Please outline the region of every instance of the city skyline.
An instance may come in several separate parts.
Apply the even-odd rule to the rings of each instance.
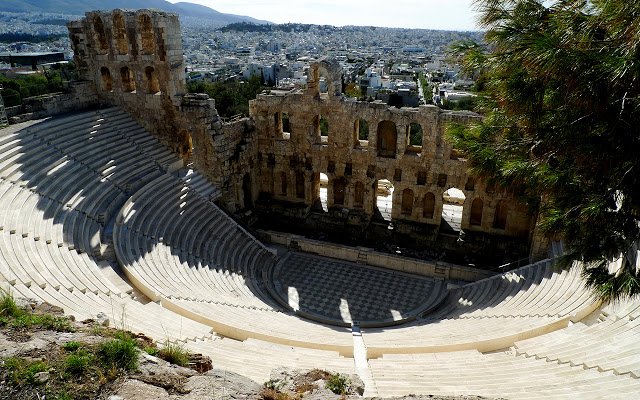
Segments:
[[[478,30],[472,0],[449,0],[445,2],[438,0],[407,0],[395,3],[379,0],[372,0],[366,3],[349,0],[301,0],[294,2],[280,0],[258,1],[239,0],[235,1],[189,0],[189,2],[207,6],[219,12],[243,15],[276,23],[299,23],[341,26],[350,25],[449,30],[467,31]],[[178,0],[169,0],[177,4]]]

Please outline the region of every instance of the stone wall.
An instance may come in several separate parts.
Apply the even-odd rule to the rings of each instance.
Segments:
[[[27,120],[43,118],[58,114],[87,109],[98,106],[98,98],[89,82],[67,82],[65,85],[68,92],[64,93],[57,93],[25,98],[20,106],[10,107],[6,109],[10,123],[19,123]]]
[[[202,173],[222,190],[221,205],[232,213],[251,208],[304,220],[312,210],[319,211],[320,172],[328,176],[328,212],[324,220],[365,230],[378,214],[376,191],[379,180],[388,179],[394,187],[391,217],[400,233],[424,230],[433,241],[439,238],[445,190],[459,188],[465,194],[461,227],[464,232],[513,238],[527,243],[534,221],[509,193],[498,192],[467,174],[468,163],[443,140],[444,127],[451,121],[467,124],[481,117],[473,113],[444,111],[434,106],[397,109],[378,102],[368,103],[345,98],[342,92],[342,72],[336,59],[326,58],[310,65],[307,88],[303,92],[263,94],[250,102],[250,117],[223,125],[216,111],[214,101],[204,94],[187,94],[178,14],[152,10],[119,10],[91,11],[81,20],[68,23],[69,31],[79,75],[90,84],[100,103],[118,105]],[[417,126],[422,129],[422,142],[412,145],[409,141],[410,131]],[[360,119],[368,128],[368,137],[359,139]],[[327,93],[319,93],[321,78],[326,80]],[[323,135],[324,123],[328,123],[328,135]]]
[[[358,102],[346,98],[337,91],[324,94],[318,92],[313,71],[326,70],[327,80],[338,79],[331,62],[321,61],[311,69],[312,82],[304,93],[290,93],[283,95],[261,95],[250,103],[251,114],[256,126],[257,163],[253,178],[258,181],[257,192],[252,193],[254,200],[262,197],[289,204],[287,212],[303,217],[317,204],[320,195],[319,174],[324,172],[328,176],[327,203],[330,214],[347,216],[355,224],[361,224],[376,216],[377,182],[386,178],[393,186],[392,219],[440,226],[444,201],[444,192],[451,188],[457,188],[465,194],[461,228],[466,231],[473,231],[524,238],[528,237],[533,222],[525,207],[516,202],[510,193],[497,191],[484,182],[475,180],[468,172],[468,164],[443,138],[445,126],[450,122],[467,124],[481,117],[471,112],[444,111],[434,106],[398,109],[381,103]],[[419,124],[423,132],[421,145],[410,145],[409,136],[411,124]],[[365,120],[369,131],[367,140],[359,139],[359,119]],[[321,117],[328,122],[328,135],[322,137],[319,124]],[[329,83],[329,92],[337,89]]]

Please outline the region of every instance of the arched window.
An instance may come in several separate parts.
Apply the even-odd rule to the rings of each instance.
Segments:
[[[300,172],[299,171],[296,175],[296,197],[299,199],[304,199],[305,197],[305,180],[304,173]]]
[[[433,193],[429,192],[424,196],[423,205],[423,217],[426,218],[433,218],[435,207],[435,196]]]
[[[122,14],[115,14],[113,17],[113,27],[117,53],[120,54],[128,54],[128,48],[125,23]]]
[[[290,127],[290,119],[287,113],[282,113],[282,132],[289,133],[291,132]]]
[[[108,50],[108,44],[102,19],[96,14],[93,19],[93,24],[95,33],[98,47],[98,51],[104,55]]]
[[[140,34],[141,40],[142,54],[154,54],[155,50],[154,39],[154,35],[153,28],[150,17],[146,14],[141,14],[138,20],[138,26]]]
[[[127,66],[121,68],[120,72],[123,89],[125,91],[130,92],[136,90],[136,86],[135,81],[133,75],[131,71]]]
[[[469,177],[465,185],[465,190],[469,191],[473,191],[475,188],[475,179],[471,177]]]
[[[477,198],[475,199],[474,199],[471,205],[471,209],[470,222],[471,225],[481,225],[482,221],[483,206],[483,202],[481,198]]]
[[[397,131],[395,123],[391,121],[383,121],[378,124],[377,137],[378,156],[385,157],[390,157],[394,158],[396,153]]]
[[[339,205],[344,205],[345,195],[345,191],[346,183],[344,179],[345,178],[339,178],[334,180],[333,185],[334,204]]]
[[[357,207],[362,207],[364,202],[364,184],[361,182],[356,182],[355,187],[354,206]]]
[[[413,192],[411,189],[407,188],[403,190],[402,197],[402,206],[401,210],[403,215],[412,215],[413,209],[413,203],[414,199],[413,196]]]
[[[102,86],[102,90],[104,91],[108,91],[112,90],[112,79],[111,74],[109,68],[105,67],[101,67]]]
[[[284,196],[288,195],[287,194],[287,188],[288,184],[287,180],[287,176],[286,172],[282,172],[280,173],[281,183],[281,194]]]
[[[423,138],[423,129],[421,125],[417,123],[410,123],[408,135],[409,139],[408,144],[412,146],[417,146],[421,147]]]
[[[508,208],[508,204],[503,200],[499,200],[496,206],[494,219],[493,224],[493,228],[500,229],[505,229],[507,220]]]
[[[367,141],[369,137],[369,126],[367,121],[362,118],[358,118],[354,123],[354,140],[356,145],[358,145],[360,140]]]
[[[147,86],[147,92],[150,93],[156,93],[160,91],[159,86],[159,84],[156,72],[154,68],[148,65],[145,69],[145,78]]]

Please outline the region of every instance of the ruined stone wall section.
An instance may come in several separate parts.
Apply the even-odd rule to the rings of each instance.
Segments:
[[[180,26],[177,14],[148,9],[136,10],[125,10],[118,9],[110,11],[89,11],[82,20],[68,23],[70,37],[80,78],[91,82],[102,103],[120,106],[128,112],[147,129],[157,134],[169,147],[179,150],[178,133],[183,129],[190,131],[198,129],[190,121],[177,113],[186,89]]]
[[[467,171],[469,166],[443,138],[445,126],[451,121],[467,124],[481,117],[475,113],[444,111],[434,106],[396,109],[385,104],[352,101],[341,96],[319,95],[313,89],[305,92],[282,95],[261,95],[250,103],[251,115],[255,121],[256,131],[258,190],[264,196],[310,208],[317,202],[319,194],[318,176],[321,172],[328,176],[327,203],[329,209],[344,214],[361,214],[368,220],[374,215],[376,204],[376,183],[385,178],[394,185],[392,218],[437,225],[441,222],[444,192],[453,187],[462,190],[466,197],[463,207],[462,229],[520,237],[526,237],[532,225],[532,221],[525,208],[518,204],[509,194],[492,192],[483,182],[473,182]],[[409,132],[411,123],[419,123],[423,129],[422,146],[409,145]],[[369,128],[368,140],[358,140],[356,126],[359,118],[366,120]],[[483,204],[480,224],[477,220],[472,221],[472,203],[479,197]],[[495,227],[496,208],[500,200],[507,221],[504,227]],[[328,137],[318,136],[318,115],[325,116],[328,122]],[[425,196],[431,192],[434,198],[433,213],[425,212]],[[283,132],[281,118],[284,113],[289,117],[289,132]],[[383,145],[395,150],[390,153],[382,153],[379,148]],[[403,210],[403,197],[405,193],[412,196],[413,200],[406,200]]]

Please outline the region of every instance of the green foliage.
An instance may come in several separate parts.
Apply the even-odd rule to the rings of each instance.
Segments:
[[[43,74],[36,74],[23,76],[13,79],[9,79],[0,75],[0,83],[4,88],[1,92],[6,107],[10,107],[20,105],[25,98],[66,91],[62,81],[66,80],[73,79],[75,75],[75,66],[72,64],[67,66],[58,67]]]
[[[328,136],[328,121],[326,117],[324,116],[320,116],[319,124],[321,135],[322,136]]]
[[[332,375],[327,379],[326,386],[331,391],[336,394],[342,395],[346,394],[348,388],[350,383],[350,381],[347,377],[337,373]]]
[[[67,317],[56,317],[49,315],[39,315],[26,313],[22,313],[14,318],[10,323],[12,327],[20,330],[35,329],[52,330],[60,332],[74,332],[75,330]]]
[[[65,361],[65,371],[72,374],[81,374],[85,372],[93,360],[94,356],[86,350],[82,349],[78,349],[68,356]]]
[[[423,130],[421,125],[416,123],[411,123],[410,126],[410,145],[421,146],[422,146]]]
[[[359,87],[354,83],[351,83],[345,87],[345,94],[347,97],[354,98],[359,98],[363,95]]]
[[[70,341],[72,342],[65,343],[63,346],[64,349],[68,351],[73,351],[77,350],[80,346],[80,345],[81,344],[76,341]]]
[[[40,360],[36,360],[32,362],[29,362],[23,358],[19,357],[12,357],[5,360],[3,364],[0,365],[7,373],[10,381],[14,384],[18,385],[28,383],[33,383],[33,378],[36,373],[47,371],[47,366],[45,362]]]
[[[458,100],[452,101],[444,101],[440,107],[440,108],[448,110],[458,110],[456,111],[464,110],[468,110],[472,111],[476,109],[478,102],[478,98],[474,97],[466,97]]]
[[[143,350],[148,354],[157,357],[159,357],[159,349],[155,347],[148,347]]]
[[[271,379],[265,382],[264,382],[263,386],[268,389],[279,391],[286,385],[286,381],[282,380],[283,381]]]
[[[453,125],[448,128],[448,136],[454,146],[467,154],[473,172],[516,193],[534,212],[539,211],[538,227],[552,237],[563,237],[568,246],[568,252],[559,264],[566,267],[582,261],[584,277],[596,296],[603,300],[613,300],[640,295],[640,279],[634,265],[625,262],[619,271],[609,272],[606,267],[607,261],[628,253],[640,238],[640,91],[640,31],[636,28],[640,11],[640,3],[620,0],[563,0],[551,2],[524,0],[478,0],[481,22],[487,30],[484,44],[466,41],[453,48],[468,75],[481,71],[486,97],[479,101],[479,106],[486,116],[484,120],[469,127]]]
[[[358,122],[359,126],[358,129],[358,136],[359,140],[368,140],[369,134],[369,126],[367,121],[361,118],[360,118]]]
[[[168,362],[182,366],[187,366],[190,360],[190,354],[183,344],[179,343],[172,343],[166,340],[162,347],[159,351],[158,356]]]
[[[135,370],[137,369],[137,359],[139,350],[136,341],[123,334],[117,338],[112,340],[108,340],[100,344],[97,353],[105,369],[121,369],[126,371]]]
[[[245,82],[228,82],[230,83],[218,82],[207,84],[200,82],[191,82],[187,84],[187,90],[191,93],[205,93],[215,100],[215,106],[219,114],[223,117],[228,118],[240,114],[249,115],[249,100],[255,99],[257,95],[265,89],[259,76],[253,75]]]
[[[17,317],[23,314],[22,310],[18,308],[12,295],[9,291],[0,288],[0,316],[7,317]],[[4,323],[8,322],[8,320]]]

